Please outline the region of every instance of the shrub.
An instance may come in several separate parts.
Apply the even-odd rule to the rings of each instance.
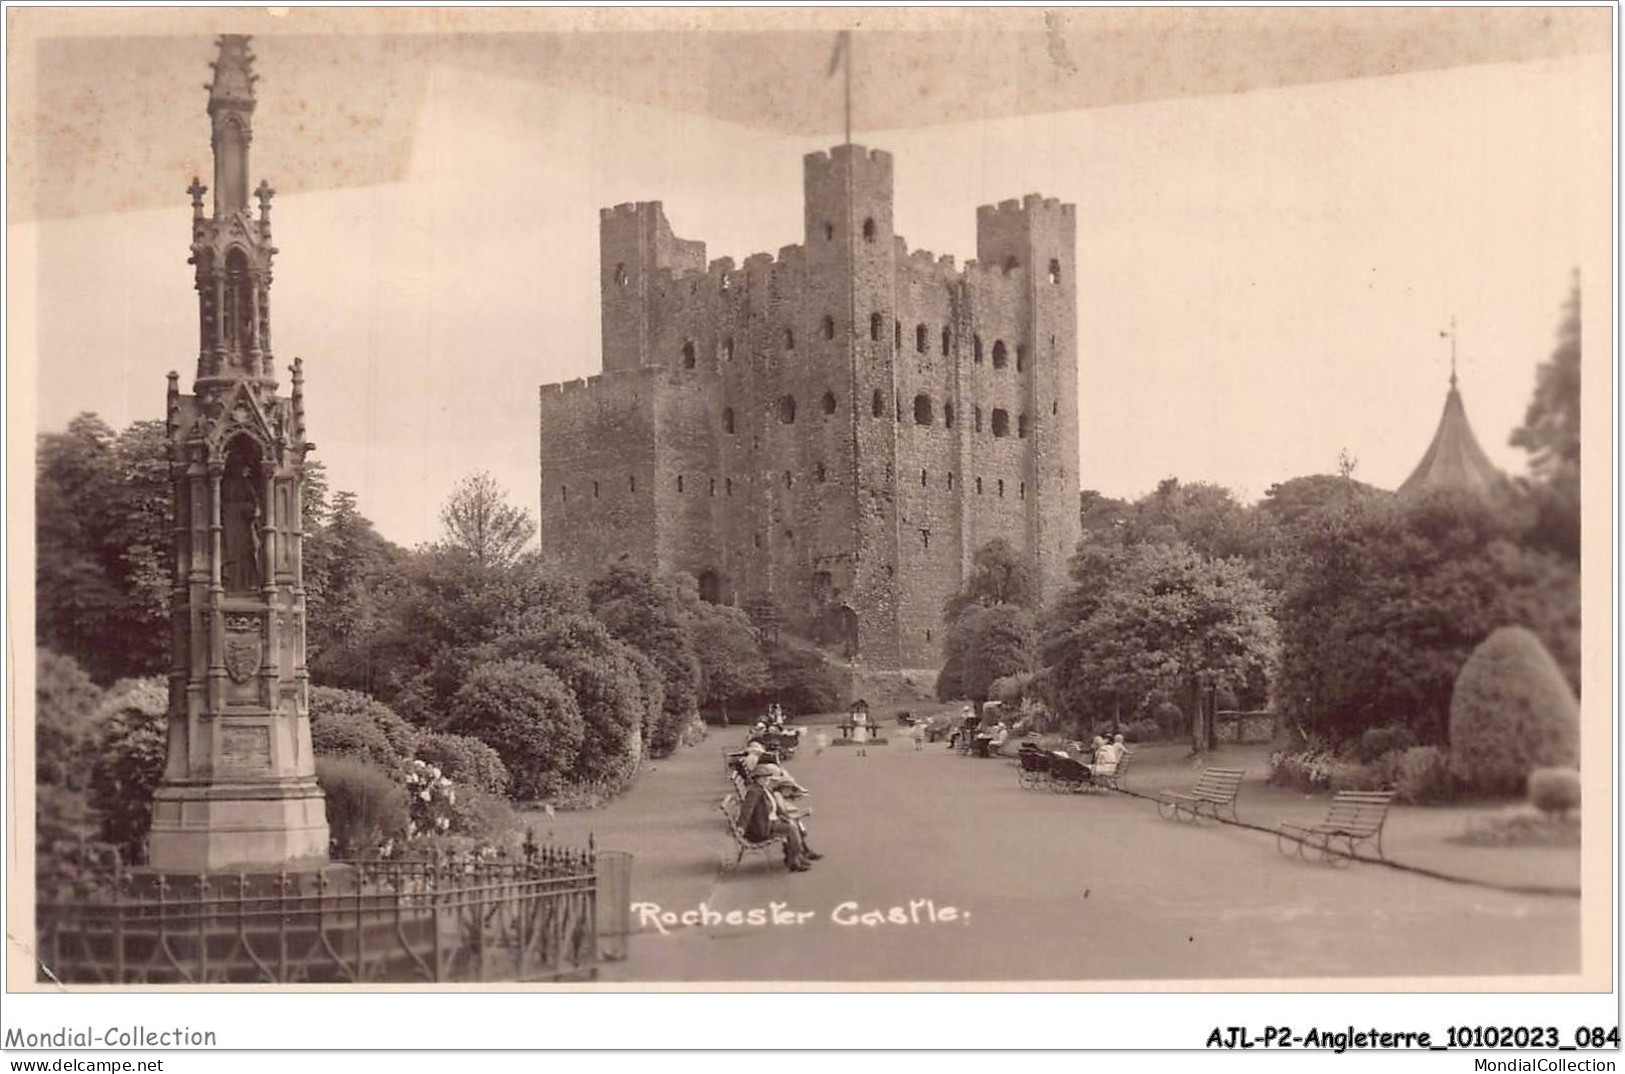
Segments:
[[[1537,768],[1528,776],[1528,799],[1530,804],[1547,814],[1565,815],[1580,806],[1581,792],[1579,772],[1573,768]]]
[[[506,796],[511,782],[511,777],[499,754],[483,741],[469,736],[440,732],[425,732],[419,735],[415,752],[416,758],[436,767],[461,788],[477,789],[493,795]]]
[[[392,768],[410,759],[414,754],[418,730],[387,706],[360,692],[327,687],[313,687],[310,692],[310,712],[313,747],[318,754],[359,757],[386,768]]]
[[[89,798],[100,817],[101,839],[118,847],[127,862],[144,862],[146,837],[151,825],[152,797],[162,780],[167,759],[167,724],[168,690],[161,678],[123,680],[107,692],[96,718],[101,730],[90,767]]]
[[[1395,801],[1407,804],[1426,804],[1448,801],[1457,795],[1456,781],[1451,773],[1448,754],[1437,746],[1423,745],[1388,754],[1385,759],[1389,765],[1388,784],[1395,792]]]
[[[581,752],[585,726],[574,695],[551,669],[537,663],[509,660],[479,666],[454,697],[454,728],[481,740],[498,753],[511,775],[513,793],[520,798],[540,798],[554,792]]]
[[[1138,719],[1124,725],[1122,730],[1126,743],[1145,743],[1160,740],[1163,736],[1162,729],[1157,720],[1153,719]]]
[[[1489,793],[1515,793],[1523,787],[1531,769],[1544,766],[1571,767],[1578,765],[1578,705],[1555,661],[1532,632],[1516,627],[1497,630],[1478,647],[1462,668],[1455,685],[1450,711],[1451,767],[1467,786]]]
[[[475,788],[459,788],[451,810],[451,832],[455,835],[468,837],[484,842],[504,845],[517,842],[523,833],[519,816],[507,799]]]
[[[795,715],[836,711],[844,706],[848,688],[843,677],[818,651],[781,643],[770,647],[768,651],[769,680],[777,686],[776,698],[788,715]]]
[[[1297,752],[1279,751],[1271,754],[1269,784],[1308,791],[1323,790],[1329,787],[1336,767],[1335,759],[1324,750],[1311,748]]]
[[[407,792],[386,769],[353,757],[319,755],[316,759],[316,777],[324,793],[334,856],[358,856],[370,854],[383,845],[406,836],[409,820]]]
[[[35,775],[38,784],[83,789],[87,774],[84,763],[85,750],[93,746],[96,727],[95,715],[103,693],[72,658],[42,649],[38,654],[36,670]]]
[[[1387,767],[1379,763],[1366,764],[1343,760],[1332,760],[1329,765],[1326,781],[1327,788],[1333,792],[1352,791],[1371,791],[1387,789]]]
[[[389,770],[398,766],[402,761],[379,726],[365,715],[351,712],[331,712],[317,718],[314,713],[311,723],[313,749],[317,756],[346,757],[367,762]]]
[[[1392,752],[1406,750],[1417,745],[1416,735],[1408,726],[1401,724],[1394,724],[1386,726],[1367,729],[1360,737],[1355,749],[1355,755],[1358,760],[1364,763],[1372,762]]]

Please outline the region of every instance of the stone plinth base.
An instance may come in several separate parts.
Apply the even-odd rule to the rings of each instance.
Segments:
[[[154,871],[183,872],[260,871],[319,866],[327,860],[329,837],[324,796],[313,779],[286,783],[218,784],[204,785],[168,784],[155,792],[147,862]]]

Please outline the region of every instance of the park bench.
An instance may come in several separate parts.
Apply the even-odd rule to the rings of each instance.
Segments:
[[[1069,757],[1052,756],[1048,764],[1048,776],[1047,783],[1050,789],[1057,793],[1075,793],[1092,788],[1094,784],[1094,778],[1089,767],[1085,762]]]
[[[1103,769],[1096,772],[1096,783],[1115,791],[1121,791],[1122,783],[1133,757],[1131,752],[1124,751],[1118,760],[1115,766],[1108,770]]]
[[[1221,810],[1228,809],[1232,821],[1237,821],[1236,799],[1245,770],[1232,768],[1206,768],[1189,794],[1164,791],[1159,800],[1159,813],[1165,818],[1197,820],[1204,810],[1217,820]]]
[[[1382,833],[1394,791],[1344,791],[1336,794],[1324,820],[1314,825],[1282,823],[1278,831],[1277,846],[1282,853],[1288,853],[1287,840],[1294,842],[1299,856],[1307,859],[1309,850],[1319,851],[1322,861],[1355,858],[1358,845],[1374,841],[1378,860],[1384,859],[1382,847]],[[1340,840],[1347,846],[1346,854],[1333,845]]]
[[[736,794],[729,794],[722,799],[719,808],[725,817],[730,836],[736,849],[735,859],[729,864],[724,854],[724,870],[736,869],[747,853],[760,853],[770,861],[774,846],[783,842],[784,836],[776,834],[763,841],[753,841],[747,838],[742,830],[740,812],[743,800]]]

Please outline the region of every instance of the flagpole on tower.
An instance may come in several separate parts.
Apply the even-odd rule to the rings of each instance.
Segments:
[[[842,31],[842,37],[846,53],[845,62],[844,122],[845,144],[852,145],[852,75],[853,67],[852,46],[850,31]]]
[[[828,72],[832,77],[838,67],[844,66],[844,122],[845,144],[851,144],[852,128],[852,46],[850,30],[843,30],[838,33]]]

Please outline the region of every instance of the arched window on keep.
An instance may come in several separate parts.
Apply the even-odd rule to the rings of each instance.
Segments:
[[[684,369],[695,369],[696,361],[695,347],[693,341],[685,341],[682,348],[682,364]]]
[[[1005,343],[1001,340],[997,340],[994,344],[992,354],[992,364],[995,369],[1001,369],[1005,368],[1008,362],[1008,355]]]
[[[784,348],[787,352],[795,350],[795,335],[792,327],[786,327],[784,331]]]
[[[833,391],[826,391],[823,396],[821,402],[821,407],[822,411],[826,416],[835,414],[837,407],[837,401]]]
[[[725,361],[732,361],[735,354],[735,345],[733,337],[728,337],[723,341],[722,350],[722,356]]]
[[[872,395],[872,416],[876,418],[882,417],[884,413],[884,400],[882,392],[878,389],[875,389]]]
[[[934,418],[932,400],[927,394],[920,394],[915,397],[913,406],[915,423],[919,425],[926,426],[933,424]]]
[[[978,334],[973,336],[973,356],[974,362],[979,364],[983,361],[984,357],[983,343],[981,338]]]
[[[1048,269],[1048,282],[1051,284],[1057,284],[1061,283],[1062,277],[1062,272],[1060,263],[1058,259],[1050,259]]]
[[[991,415],[991,424],[992,432],[995,437],[1002,438],[1007,436],[1009,431],[1009,419],[1008,412],[1001,408],[995,408]]]
[[[1024,344],[1018,344],[1016,356],[1016,368],[1017,372],[1021,372],[1025,370],[1026,366],[1027,348]]]
[[[900,319],[894,319],[894,347],[900,350],[903,344],[902,329]]]
[[[928,331],[927,326],[922,323],[916,326],[916,353],[925,354],[928,348]]]
[[[626,287],[629,282],[628,272],[624,263],[618,263],[615,267],[613,275],[614,283],[619,287]]]
[[[949,429],[953,428],[955,419],[955,410],[953,404],[945,401],[943,405],[944,426]]]
[[[973,431],[979,433],[983,430],[983,415],[981,407],[978,405],[973,406]]]
[[[944,326],[941,333],[941,342],[940,347],[942,356],[946,357],[950,355],[951,347],[951,331],[949,327]]]
[[[835,336],[835,322],[833,316],[827,315],[823,318],[822,325],[823,337],[827,340],[832,340]]]
[[[786,394],[780,398],[778,406],[778,414],[780,422],[784,424],[794,424],[797,408],[794,396]]]
[[[883,328],[883,315],[877,312],[872,314],[870,320],[870,340],[879,342],[882,338]]]
[[[866,218],[863,223],[862,230],[863,237],[866,242],[874,243],[876,234],[876,226],[873,218]]]
[[[1018,414],[1017,424],[1018,438],[1026,438],[1029,434],[1030,425],[1028,416],[1024,413]]]
[[[736,431],[735,414],[733,408],[729,407],[724,407],[722,413],[722,424],[725,433],[733,435]]]

